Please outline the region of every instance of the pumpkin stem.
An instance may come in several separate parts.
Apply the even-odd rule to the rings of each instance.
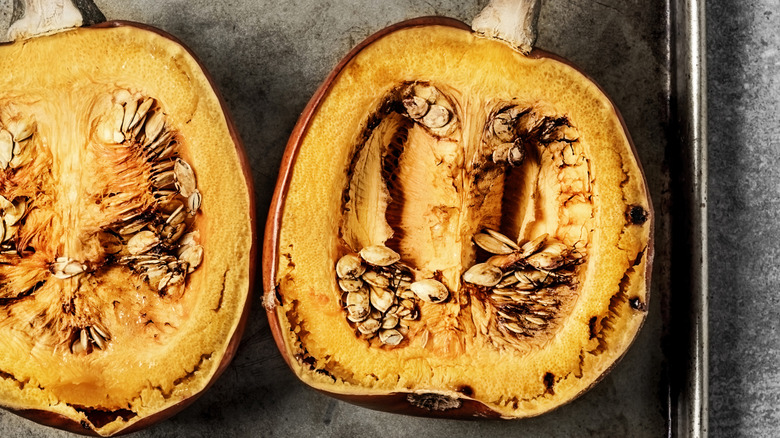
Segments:
[[[506,42],[524,54],[528,54],[532,49],[537,37],[537,22],[540,8],[541,0],[491,0],[487,6],[472,20],[472,29],[477,33],[487,37],[501,40]]]
[[[7,35],[8,39],[12,41],[30,38],[36,36],[66,30],[71,28],[90,25],[100,22],[105,21],[105,17],[91,0],[14,0],[14,4],[11,22]]]

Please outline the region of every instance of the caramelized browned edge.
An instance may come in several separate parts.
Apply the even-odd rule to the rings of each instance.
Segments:
[[[446,26],[471,31],[470,26],[456,19],[432,16],[413,19],[394,24],[371,35],[351,50],[334,68],[314,94],[302,112],[289,138],[282,160],[266,224],[263,244],[262,269],[264,294],[263,302],[274,339],[283,358],[300,380],[301,376],[295,372],[290,354],[284,342],[285,337],[276,310],[279,301],[276,279],[278,267],[280,230],[283,213],[296,158],[313,116],[329,92],[335,80],[348,63],[364,49],[376,41],[396,31],[422,26]],[[372,409],[418,416],[470,419],[485,418],[501,418],[499,414],[481,402],[469,399],[462,399],[462,404],[459,408],[443,411],[427,410],[413,406],[406,399],[407,393],[396,392],[382,395],[366,395],[342,394],[318,389],[321,393],[358,405]],[[646,269],[647,305],[650,298],[650,281],[654,251],[654,238],[655,214],[645,175],[634,144],[623,118],[614,103],[599,85],[579,68],[564,58],[541,49],[533,49],[528,56],[532,58],[549,58],[570,66],[582,74],[606,96],[619,120],[638,164],[644,183],[645,194],[648,200],[650,227]],[[580,393],[584,393],[602,379],[621,360],[622,354],[602,375]]]
[[[240,342],[250,311],[255,278],[255,270],[257,255],[257,228],[254,188],[251,170],[245,150],[227,106],[213,79],[197,56],[181,40],[162,30],[145,24],[127,21],[117,20],[100,23],[86,28],[95,29],[125,27],[132,27],[152,32],[179,45],[194,59],[218,100],[237,153],[248,191],[251,237],[251,245],[249,257],[249,285],[246,301],[238,324],[225,350],[222,360],[212,378],[201,391],[174,405],[150,416],[143,418],[129,427],[118,431],[114,436],[126,434],[137,431],[169,418],[185,409],[210,388],[229,365],[239,347]],[[92,429],[71,419],[49,411],[33,409],[10,411],[41,424],[83,435],[98,436]]]

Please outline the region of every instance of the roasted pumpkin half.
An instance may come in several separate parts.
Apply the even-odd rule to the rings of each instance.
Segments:
[[[246,317],[252,273],[254,235],[251,184],[239,140],[209,78],[189,51],[165,33],[134,24],[113,22],[0,45],[0,378],[0,406],[37,421],[85,434],[109,435],[133,431],[172,414],[186,406],[220,374],[234,354]]]
[[[289,142],[266,231],[264,262],[266,305],[278,347],[299,379],[321,391],[372,408],[429,416],[518,418],[540,414],[568,402],[594,384],[623,355],[646,317],[652,246],[652,209],[642,170],[617,110],[596,84],[566,62],[540,50],[524,55],[507,43],[477,35],[460,22],[442,18],[425,18],[397,24],[367,39],[343,60],[308,104]]]

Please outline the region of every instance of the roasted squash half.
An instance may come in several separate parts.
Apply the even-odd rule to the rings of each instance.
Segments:
[[[113,22],[0,45],[0,381],[0,406],[40,422],[80,433],[110,435],[139,429],[183,409],[208,387],[228,364],[236,349],[247,315],[254,256],[254,214],[250,174],[236,132],[208,76],[190,52],[169,35],[141,25]]]
[[[537,49],[526,55],[505,42],[479,35],[460,22],[443,18],[424,18],[398,24],[373,35],[348,54],[311,99],[289,141],[266,230],[264,262],[265,302],[276,341],[287,363],[302,381],[323,392],[373,408],[429,416],[518,418],[541,414],[570,401],[600,379],[626,351],[646,317],[652,249],[652,208],[642,170],[620,115],[598,86],[566,61]]]

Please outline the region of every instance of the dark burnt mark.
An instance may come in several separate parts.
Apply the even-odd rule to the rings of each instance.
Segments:
[[[16,382],[20,389],[24,389],[25,383],[20,381],[13,375],[4,371],[0,370],[0,378],[5,380],[9,380],[9,379],[15,382]]]
[[[82,420],[81,425],[86,429],[101,428],[120,418],[125,422],[137,416],[136,412],[126,409],[107,410],[103,409],[69,404],[69,406],[82,413],[86,416],[88,421]]]
[[[631,308],[635,310],[644,312],[647,311],[647,307],[646,303],[642,302],[639,297],[635,297],[630,299],[629,300],[629,304]]]
[[[328,377],[332,379],[334,383],[337,381],[336,377],[334,377],[331,373],[324,369],[318,369],[314,370],[316,373],[321,374]]]
[[[369,116],[366,121],[366,125],[361,132],[356,142],[356,148],[352,153],[352,157],[346,173],[347,180],[351,181],[356,166],[362,150],[366,145],[373,134],[373,132],[381,123],[385,117],[395,110],[395,107],[400,104],[395,95],[399,92],[395,91],[387,96],[380,104],[376,111]],[[346,204],[350,201],[349,191],[351,183],[347,183],[342,193],[342,203]]]
[[[310,366],[313,370],[315,365],[316,361],[314,357],[307,355],[304,356],[300,354],[298,358],[300,362],[301,362]]]
[[[457,388],[458,392],[468,397],[472,397],[474,394],[474,389],[468,385],[462,385]]]
[[[211,353],[207,354],[202,354],[199,359],[198,363],[194,366],[192,371],[186,372],[186,374],[180,377],[173,381],[173,385],[170,390],[166,392],[160,386],[156,387],[161,393],[165,399],[170,398],[173,393],[174,389],[178,386],[192,379],[198,370],[199,371],[205,361],[210,359],[212,355]]]
[[[637,255],[632,265],[633,266],[637,266],[641,263],[645,250],[646,249],[642,249]]]
[[[600,327],[597,334],[598,344],[590,353],[597,355],[602,353],[608,349],[606,337],[614,330],[612,322],[618,318],[621,313],[621,307],[629,301],[627,293],[630,281],[630,277],[634,270],[632,265],[624,274],[619,284],[619,289],[610,299],[607,315],[602,318],[600,322]]]
[[[577,371],[574,372],[575,377],[580,378],[582,378],[583,374],[584,360],[585,360],[584,356],[584,352],[581,348],[578,363],[578,367]]]
[[[382,168],[381,175],[389,194],[389,200],[385,215],[387,221],[389,225],[394,231],[393,235],[385,244],[396,251],[400,248],[400,244],[404,237],[403,229],[398,226],[401,220],[404,206],[406,202],[406,195],[397,182],[400,160],[405,148],[408,137],[409,129],[411,125],[408,120],[405,120],[394,134],[392,139],[386,148],[382,162]]]
[[[545,394],[553,395],[555,394],[554,390],[555,378],[554,374],[548,372],[544,375],[543,380],[546,388],[545,390]]]
[[[596,327],[596,323],[598,319],[597,316],[592,316],[594,317],[591,317],[588,324],[589,328],[589,339],[593,339],[597,336]]]
[[[626,215],[627,219],[630,224],[639,225],[643,224],[647,221],[649,213],[642,207],[637,205],[633,205],[635,206],[630,206],[628,211]]]
[[[226,277],[229,271],[229,269],[227,269],[223,274],[222,281],[221,290],[220,288],[219,299],[217,305],[215,309],[211,309],[215,312],[219,312],[223,303],[224,293],[225,293],[226,281]]]

